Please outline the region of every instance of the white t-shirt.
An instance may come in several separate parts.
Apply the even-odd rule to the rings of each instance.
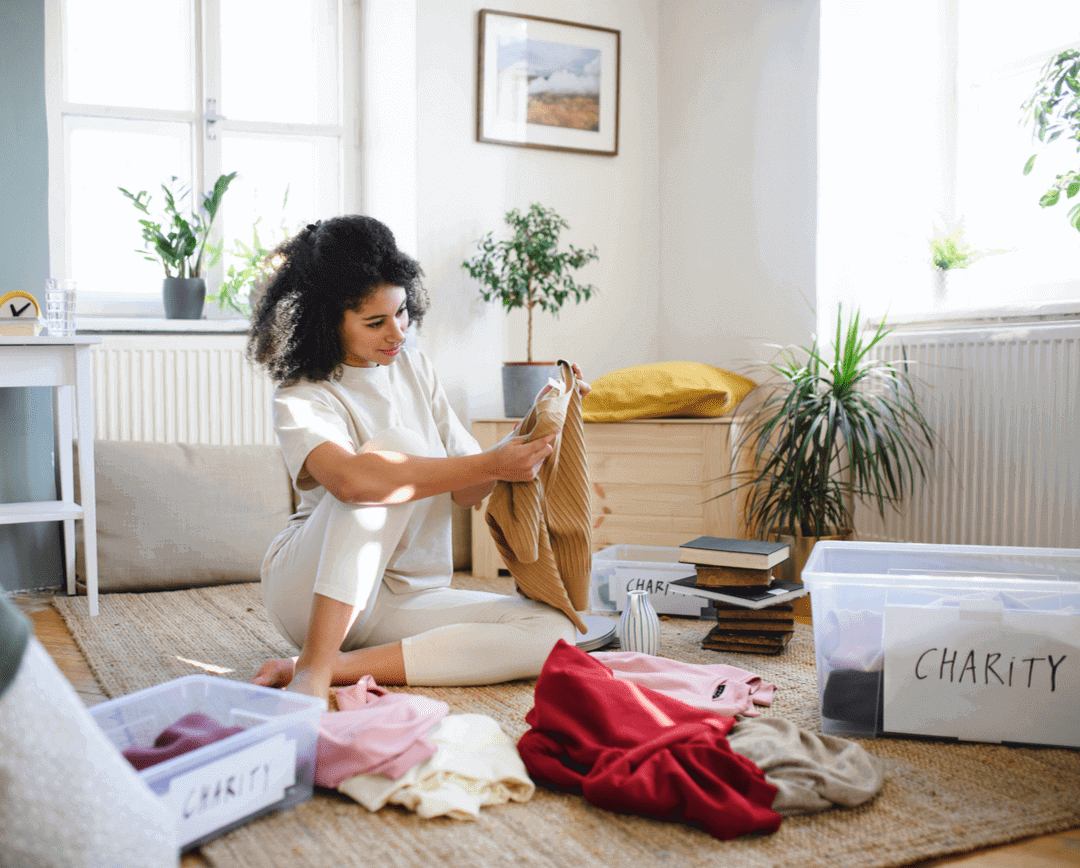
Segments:
[[[302,469],[312,449],[327,441],[358,451],[373,436],[391,427],[406,427],[427,441],[430,457],[452,457],[480,453],[479,444],[458,420],[429,361],[419,350],[403,348],[396,362],[390,365],[367,368],[344,366],[342,379],[316,382],[305,380],[275,389],[272,406],[275,431],[300,501],[296,512],[290,519],[286,532],[299,527],[328,492]],[[451,521],[452,500],[449,493],[417,501],[412,517],[382,579],[392,592],[399,593],[449,585],[453,572]]]

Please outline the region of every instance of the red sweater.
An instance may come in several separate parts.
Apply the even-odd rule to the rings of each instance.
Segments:
[[[525,718],[532,728],[521,737],[517,747],[532,778],[554,788],[579,793],[593,804],[612,811],[694,824],[722,841],[752,832],[775,832],[782,820],[771,808],[777,789],[765,781],[764,772],[749,760],[731,751],[726,738],[736,719],[697,708],[657,692],[614,677],[610,669],[577,648],[560,639],[546,661],[535,688],[535,705]]]

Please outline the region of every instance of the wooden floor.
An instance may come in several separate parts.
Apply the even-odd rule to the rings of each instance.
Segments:
[[[1080,868],[1080,829],[1064,832],[951,858],[924,861],[913,864],[910,868],[940,868],[945,865],[960,868]],[[13,601],[32,619],[38,639],[49,652],[86,705],[92,705],[107,699],[97,684],[78,648],[58,613],[49,602],[51,594],[29,593],[12,597]],[[209,868],[197,851],[185,855],[181,862],[182,868]]]

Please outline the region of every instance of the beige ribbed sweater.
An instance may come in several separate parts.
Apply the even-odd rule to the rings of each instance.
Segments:
[[[591,512],[588,474],[580,396],[570,363],[559,360],[563,382],[538,400],[521,422],[517,434],[535,440],[561,428],[561,434],[554,440],[554,450],[545,460],[536,479],[530,482],[498,482],[489,500],[486,519],[494,541],[519,590],[524,596],[547,603],[565,613],[582,633],[588,630],[577,612],[587,609],[591,567]]]

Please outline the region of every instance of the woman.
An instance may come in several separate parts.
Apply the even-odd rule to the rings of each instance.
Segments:
[[[268,613],[278,630],[301,649],[299,657],[267,661],[254,682],[327,698],[331,684],[352,684],[368,673],[381,684],[470,685],[536,676],[559,638],[574,641],[575,630],[567,616],[546,604],[515,597],[452,588],[451,501],[466,508],[483,501],[498,481],[531,481],[552,449],[555,435],[529,442],[512,436],[483,453],[455,415],[428,360],[419,351],[403,347],[410,322],[419,325],[428,305],[417,263],[398,249],[390,229],[368,216],[346,216],[313,224],[278,248],[280,262],[257,306],[248,351],[278,384],[272,401],[275,429],[300,502],[286,529],[272,542],[263,565],[262,582]]]

